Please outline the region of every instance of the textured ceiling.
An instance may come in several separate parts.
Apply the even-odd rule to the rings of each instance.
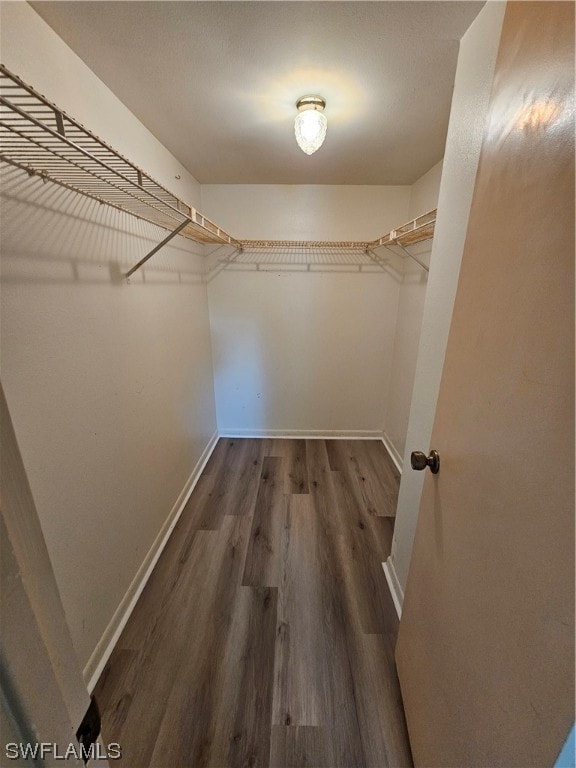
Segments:
[[[460,39],[484,3],[480,2],[398,2],[141,2],[35,2],[32,6],[88,65],[201,183],[336,184],[411,184],[442,157]],[[293,125],[297,97],[316,92],[327,100],[328,133],[324,146],[313,156],[305,156],[294,142]]]

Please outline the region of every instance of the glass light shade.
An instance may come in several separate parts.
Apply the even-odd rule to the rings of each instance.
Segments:
[[[299,146],[306,154],[310,155],[317,151],[324,141],[327,130],[327,120],[323,112],[313,108],[308,108],[303,110],[298,113],[295,119],[295,132],[296,140]]]

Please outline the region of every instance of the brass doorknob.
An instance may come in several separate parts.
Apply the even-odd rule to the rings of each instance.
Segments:
[[[421,471],[429,467],[433,474],[438,474],[440,467],[440,456],[436,450],[431,450],[429,456],[420,451],[411,452],[411,467],[415,470]]]

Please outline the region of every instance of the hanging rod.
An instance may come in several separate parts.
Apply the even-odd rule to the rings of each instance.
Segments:
[[[201,243],[225,243],[237,246],[237,241],[221,228],[194,208],[181,200],[105,142],[0,64],[0,159],[29,173],[58,184],[168,230],[170,234],[125,275],[131,275],[176,234]]]

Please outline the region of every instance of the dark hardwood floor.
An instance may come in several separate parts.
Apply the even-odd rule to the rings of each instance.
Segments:
[[[114,763],[133,768],[232,768],[269,766],[273,768],[381,768],[412,765],[394,659],[398,621],[381,566],[390,552],[399,476],[381,443],[372,441],[276,440],[220,439],[94,691],[102,713],[104,742],[119,742],[124,756]]]

